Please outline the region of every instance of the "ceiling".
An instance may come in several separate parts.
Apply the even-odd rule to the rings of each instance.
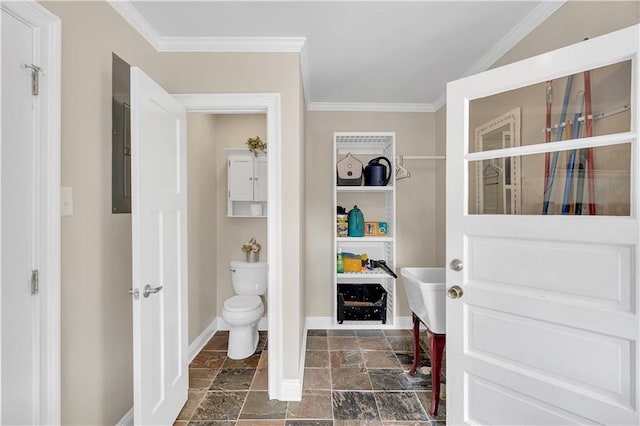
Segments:
[[[187,51],[300,52],[306,103],[310,110],[433,111],[444,104],[446,83],[486,69],[558,8],[563,2],[533,1],[244,1],[111,1],[112,6],[119,12],[159,51]]]

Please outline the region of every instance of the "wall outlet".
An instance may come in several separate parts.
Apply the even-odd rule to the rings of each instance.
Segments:
[[[61,187],[60,196],[61,205],[60,208],[61,212],[61,216],[73,216],[73,198],[72,187]]]

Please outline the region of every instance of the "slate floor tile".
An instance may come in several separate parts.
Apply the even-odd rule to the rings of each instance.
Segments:
[[[361,351],[331,351],[330,354],[330,363],[332,368],[351,367],[364,367],[364,360]]]
[[[221,369],[210,387],[211,390],[232,390],[236,391],[241,390],[248,390],[251,385],[255,371],[255,369],[247,369],[244,368],[240,369]]]
[[[373,390],[403,390],[410,389],[410,383],[404,370],[400,369],[378,369],[368,371]]]
[[[287,419],[332,419],[332,406],[331,391],[304,391],[302,397],[302,401],[290,401],[287,410]]]
[[[346,368],[331,368],[331,382],[333,390],[372,390],[372,385],[365,367],[348,367]]]
[[[360,392],[338,391],[333,391],[332,396],[333,414],[335,420],[380,420],[375,399],[372,392]]]
[[[365,362],[365,366],[369,369],[388,368],[386,369],[393,368],[400,369],[401,366],[393,351],[366,351],[362,353]]]
[[[322,390],[331,390],[331,382],[330,369],[326,368],[304,368],[304,381],[303,390],[311,389]]]
[[[287,407],[287,402],[283,401],[269,399],[268,391],[250,391],[247,396],[244,405],[240,414],[240,419],[285,419]]]
[[[329,355],[329,351],[306,351],[305,358],[305,367],[322,368],[326,368],[330,366]]]
[[[246,392],[214,391],[207,391],[196,410],[192,416],[192,421],[213,420],[236,420],[239,414],[246,396]]]
[[[378,407],[380,416],[383,421],[427,421],[429,420],[418,398],[414,392],[375,392],[374,394]]]

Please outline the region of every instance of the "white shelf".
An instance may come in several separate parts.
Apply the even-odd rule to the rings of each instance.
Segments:
[[[369,236],[365,237],[337,237],[334,239],[338,242],[361,242],[365,243],[378,242],[392,242],[396,239],[391,236]]]
[[[373,271],[362,272],[356,273],[337,273],[336,275],[338,279],[343,278],[368,278],[366,279],[375,278],[393,278],[385,272],[381,272],[373,270]],[[340,283],[343,284],[350,284],[348,283]]]
[[[336,186],[336,191],[339,192],[391,192],[394,190],[394,186],[388,185],[386,186]]]
[[[333,177],[334,187],[333,214],[335,214],[338,204],[345,203],[363,205],[370,215],[369,219],[374,218],[387,223],[389,233],[384,236],[336,237],[334,223],[334,269],[332,310],[335,327],[362,328],[394,328],[397,324],[397,301],[396,280],[381,268],[355,273],[335,273],[335,260],[338,248],[345,252],[352,252],[358,254],[366,253],[370,259],[385,260],[392,271],[396,262],[396,195],[394,183],[394,170],[391,174],[392,179],[387,186],[337,186],[336,165],[338,160],[348,153],[360,156],[360,161],[366,161],[372,156],[386,156],[393,165],[395,157],[395,133],[391,132],[336,132],[333,136],[334,148]],[[338,325],[337,290],[339,284],[364,284],[381,284],[387,292],[386,324],[376,321],[356,321],[345,319],[343,325]]]

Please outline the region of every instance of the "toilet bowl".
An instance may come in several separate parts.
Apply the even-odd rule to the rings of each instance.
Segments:
[[[224,302],[222,314],[222,318],[229,326],[229,339],[227,356],[232,359],[243,359],[252,355],[256,350],[259,338],[258,323],[264,313],[264,306],[260,296],[266,292],[267,286],[267,274],[268,266],[266,262],[249,263],[242,261],[231,261],[230,266],[233,287],[236,294]]]

